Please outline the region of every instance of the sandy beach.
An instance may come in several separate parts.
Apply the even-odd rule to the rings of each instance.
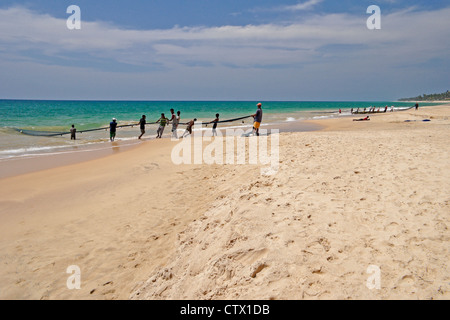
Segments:
[[[354,122],[362,115],[310,122],[324,129],[307,132],[281,132],[279,138],[279,170],[273,175],[261,175],[262,165],[245,164],[241,165],[173,164],[170,153],[178,142],[167,139],[148,141],[126,150],[79,162],[46,167],[37,163],[40,170],[7,177],[0,180],[0,299],[350,299],[449,299],[450,181],[450,104],[400,112],[370,115],[371,121]],[[70,290],[67,285],[69,265],[80,268],[81,289]],[[369,288],[367,281],[371,276],[370,265],[379,269],[380,288]],[[17,170],[12,163],[3,164]]]

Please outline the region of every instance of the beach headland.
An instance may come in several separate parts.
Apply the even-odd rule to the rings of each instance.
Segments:
[[[75,163],[62,163],[32,172],[1,178],[0,188],[0,299],[448,299],[450,274],[448,267],[450,169],[449,165],[450,105],[399,112],[370,115],[371,121],[353,122],[354,116],[308,122],[323,129],[319,131],[281,132],[279,139],[279,171],[273,175],[261,175],[261,165],[209,165],[205,164],[175,165],[171,159],[171,151],[178,142],[167,139],[148,141],[123,151]],[[70,265],[80,269],[80,289],[70,289],[67,284]]]

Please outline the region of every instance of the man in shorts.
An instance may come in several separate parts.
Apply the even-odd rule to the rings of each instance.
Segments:
[[[187,127],[184,133],[183,134],[182,138],[186,138],[184,137],[192,134],[192,128],[195,123],[197,120],[196,118],[192,120],[187,124]]]
[[[255,114],[251,116],[254,118],[254,122],[253,129],[257,136],[259,136],[259,130],[262,120],[263,113],[262,110],[262,104],[258,102],[257,107],[258,108]]]
[[[161,118],[156,122],[159,123],[159,126],[157,131],[157,135],[156,139],[161,138],[164,131],[166,124],[167,126],[168,120],[167,118],[166,118],[164,113],[162,113],[161,116]]]
[[[142,118],[141,118],[139,123],[141,132],[141,134],[138,138],[138,139],[142,139],[141,138],[145,133],[146,120],[146,116],[144,115],[142,115]]]

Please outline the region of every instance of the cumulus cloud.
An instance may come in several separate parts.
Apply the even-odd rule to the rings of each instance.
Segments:
[[[99,21],[95,22],[83,21],[81,30],[67,30],[66,20],[34,12],[21,6],[0,10],[0,29],[8,31],[0,33],[0,52],[1,66],[18,61],[43,65],[71,66],[93,70],[124,72],[131,73],[138,70],[149,72],[158,71],[188,72],[189,68],[195,69],[195,75],[201,74],[197,71],[203,67],[205,80],[208,73],[230,75],[225,70],[245,69],[274,70],[304,70],[324,76],[338,78],[337,72],[352,70],[352,80],[360,73],[378,74],[384,69],[386,78],[403,66],[416,66],[437,59],[449,59],[450,43],[446,41],[450,27],[450,8],[433,11],[401,11],[382,15],[382,30],[369,30],[365,27],[368,16],[364,11],[361,15],[337,14],[309,15],[297,23],[236,26],[196,27],[175,27],[168,29],[132,30]],[[320,2],[313,0],[298,4],[297,10],[306,9]],[[294,75],[289,81],[296,80]]]
[[[296,64],[325,58],[320,49],[330,45],[353,45],[358,44],[361,49],[366,48],[369,55],[392,53],[404,54],[414,49],[415,53],[448,50],[448,42],[442,41],[450,27],[450,9],[430,12],[419,12],[395,13],[383,16],[382,31],[370,31],[365,28],[365,20],[369,16],[353,16],[342,14],[314,15],[301,22],[287,25],[266,24],[261,25],[204,27],[177,27],[161,30],[128,30],[101,22],[83,22],[82,30],[68,30],[65,26],[66,21],[46,15],[36,13],[24,8],[12,8],[0,11],[0,29],[9,31],[0,33],[0,42],[4,52],[30,58],[36,52],[50,56],[63,56],[67,54],[85,54],[94,57],[102,57],[129,64],[142,65],[152,62],[170,65],[187,61],[196,61],[216,65],[230,64],[235,66]],[[318,1],[313,0],[301,4],[309,7]],[[334,52],[327,52],[328,57]]]

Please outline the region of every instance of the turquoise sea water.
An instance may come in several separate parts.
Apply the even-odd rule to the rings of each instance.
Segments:
[[[147,117],[147,122],[153,122],[159,119],[161,112],[169,117],[171,108],[181,111],[182,123],[196,118],[204,122],[214,120],[216,112],[220,114],[220,119],[223,120],[255,114],[257,102],[262,102],[264,114],[263,123],[281,123],[290,121],[349,115],[351,108],[361,108],[373,106],[382,107],[388,105],[399,109],[411,106],[411,102],[284,102],[259,101],[231,101],[227,102],[207,101],[64,101],[0,100],[0,159],[25,156],[38,152],[63,150],[68,148],[85,144],[105,143],[109,141],[109,135],[106,131],[78,134],[78,141],[70,141],[70,136],[46,137],[37,137],[24,135],[14,130],[14,128],[43,131],[67,132],[73,123],[78,131],[102,127],[108,127],[112,117],[117,118],[119,125],[137,123],[144,113]],[[135,139],[140,129],[136,127],[118,130],[117,140]],[[251,126],[252,120],[247,118],[244,122],[240,121],[226,124],[228,126]],[[150,138],[156,131],[156,126],[148,126],[146,138]],[[170,130],[166,128],[166,134],[170,134]],[[343,114],[337,113],[340,108]],[[185,128],[180,126],[181,132]]]

